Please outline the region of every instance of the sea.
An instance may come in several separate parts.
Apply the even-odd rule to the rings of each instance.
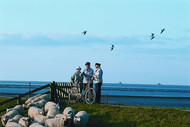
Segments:
[[[153,84],[134,84],[112,83],[103,83],[101,93],[102,97],[101,98],[101,103],[112,104],[136,105],[149,106],[169,107],[182,108],[190,108],[190,86],[186,85],[175,85]],[[18,94],[25,93],[29,91],[29,82],[31,83],[31,90],[35,89],[42,86],[50,83],[51,82],[44,81],[0,81],[0,96],[13,97],[14,97]],[[49,89],[44,89],[35,93],[43,93],[49,91]]]

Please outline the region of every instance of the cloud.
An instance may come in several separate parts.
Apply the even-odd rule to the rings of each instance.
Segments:
[[[93,36],[78,34],[79,35],[60,33],[51,33],[33,34],[29,34],[3,33],[5,34],[0,34],[0,45],[9,46],[64,46],[69,45],[74,47],[75,46],[85,46],[83,45],[92,46],[90,47],[95,46],[102,45],[111,47],[109,46],[112,44],[116,45],[115,46],[120,48],[120,49],[125,51],[126,50],[142,51],[144,50],[152,52],[160,50],[160,51],[165,50],[180,50],[185,49],[186,52],[190,46],[190,42],[189,44],[190,37],[186,36],[175,39],[176,38],[172,38],[161,36],[156,37],[154,40],[150,40],[149,36],[145,35],[128,37],[129,36],[103,37]]]

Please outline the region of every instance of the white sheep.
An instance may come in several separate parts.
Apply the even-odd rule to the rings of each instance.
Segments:
[[[54,117],[57,118],[67,119],[67,116],[63,114],[58,114]]]
[[[58,113],[59,115],[60,111],[58,107],[56,106],[57,107],[53,107],[49,109],[47,114],[45,115],[49,118],[54,118]]]
[[[44,113],[43,109],[44,108],[40,109],[36,107],[30,107],[28,111],[28,116],[33,119],[34,119],[35,116],[40,114],[41,115],[45,114]]]
[[[40,96],[33,99],[31,102],[32,103],[36,102],[40,100],[45,99],[48,101],[49,101],[50,97],[50,95],[48,94],[44,94]]]
[[[15,122],[8,122],[5,127],[22,127],[22,126]]]
[[[22,117],[19,121],[18,124],[19,124],[23,127],[29,127],[33,122],[31,118],[26,117]]]
[[[67,117],[71,117],[73,120],[73,118],[75,115],[75,110],[71,107],[66,107],[63,112],[63,114],[67,116]]]
[[[29,126],[30,127],[44,127],[44,126],[38,123],[34,123]]]
[[[47,100],[45,99],[41,99],[43,100],[40,100],[37,102],[27,104],[27,108],[32,107],[32,106],[40,108],[44,107],[44,106],[47,102]]]
[[[43,115],[36,115],[34,118],[34,122],[36,122],[42,125],[44,125],[46,120],[49,118]]]
[[[60,118],[64,120],[65,121],[65,125],[67,125],[69,127],[73,126],[73,117],[72,119],[71,115],[58,114],[54,117],[56,118]]]
[[[24,109],[22,105],[17,105],[13,108],[6,109],[6,112],[8,112],[12,110],[17,110],[20,115],[24,115]]]
[[[20,115],[17,115],[7,121],[7,123],[12,122],[18,123],[18,121],[24,116]]]
[[[88,122],[88,113],[85,111],[79,111],[74,117],[73,122],[75,127],[76,126],[86,126],[86,125]]]
[[[1,119],[1,121],[4,127],[6,125],[7,121],[17,115],[19,115],[18,111],[16,110],[12,110],[2,116]]]
[[[34,96],[29,98],[25,103],[26,104],[31,103],[31,102],[33,99],[38,97],[42,95],[40,94],[38,94]]]
[[[45,122],[45,127],[64,127],[65,126],[65,122],[64,119],[60,118],[53,118],[51,119],[47,119]]]
[[[59,104],[57,104],[51,101],[50,101],[46,103],[44,109],[46,114],[50,108],[54,107],[58,107],[60,110],[60,108]]]

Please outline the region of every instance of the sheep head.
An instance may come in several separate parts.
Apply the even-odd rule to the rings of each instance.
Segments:
[[[42,115],[44,114],[44,112],[43,108],[39,110],[38,109],[38,113]]]
[[[6,109],[6,113],[7,113],[12,110],[14,109],[12,108],[8,108]]]
[[[59,103],[55,106],[60,110],[60,106]]]

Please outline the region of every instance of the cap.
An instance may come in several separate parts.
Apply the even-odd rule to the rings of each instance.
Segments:
[[[76,69],[81,69],[80,65],[79,67],[78,65]]]
[[[102,64],[99,63],[94,64],[100,66]]]

